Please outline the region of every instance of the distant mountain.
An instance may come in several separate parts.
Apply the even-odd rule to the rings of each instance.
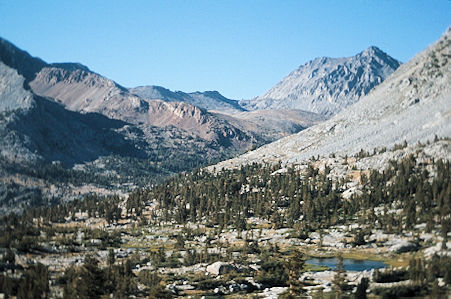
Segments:
[[[77,63],[62,63],[48,64],[20,49],[0,38],[0,137],[0,159],[14,163],[49,163],[60,162],[66,167],[87,167],[95,172],[127,178],[133,182],[146,175],[149,181],[213,161],[238,154],[257,144],[267,142],[252,132],[245,132],[229,123],[225,119],[203,109],[184,102],[166,102],[159,100],[146,100],[132,94],[125,88],[111,80],[91,71],[87,67]],[[0,168],[0,182],[2,176]]]
[[[237,101],[226,98],[216,91],[186,93],[180,91],[174,92],[160,86],[146,86],[128,89],[111,80],[91,71],[88,67],[78,63],[56,63],[48,64],[38,58],[34,58],[26,52],[19,49],[7,41],[0,39],[2,55],[5,59],[5,63],[14,68],[26,78],[26,85],[30,87],[35,94],[52,99],[72,111],[86,113],[99,113],[110,118],[120,120],[141,127],[152,126],[165,130],[169,127],[174,128],[193,138],[199,137],[203,139],[219,152],[233,154],[239,153],[253,146],[275,140],[288,134],[296,132],[308,126],[319,122],[322,118],[309,114],[292,111],[289,118],[280,117],[280,112],[265,112],[265,119],[277,119],[277,122],[262,122],[260,117],[255,117],[258,113],[243,114],[246,110],[240,106]]]
[[[46,64],[11,46],[5,47],[3,42],[2,50],[10,51],[1,55],[6,61],[0,61],[0,214],[13,210],[18,211],[31,203],[41,203],[57,198],[71,198],[93,192],[109,194],[138,185],[147,185],[175,173],[185,171],[212,161],[223,159],[244,151],[259,142],[252,134],[244,132],[206,110],[181,102],[147,101],[130,94],[128,90],[78,64]]]
[[[448,146],[442,152],[438,152],[433,156],[451,159],[449,140],[451,136],[451,29],[448,29],[440,39],[397,70],[371,92],[356,103],[327,121],[233,159],[219,163],[215,168],[228,167],[238,167],[243,164],[265,161],[270,162],[297,163],[308,160],[313,156],[326,157],[331,154],[338,155],[352,155],[358,153],[361,149],[372,152],[374,148],[390,148],[405,141],[410,145],[432,141],[437,136],[441,138],[448,138]],[[397,156],[384,156],[380,158],[386,161]]]
[[[139,86],[141,87],[131,88],[129,92],[147,100],[162,100],[166,102],[184,102],[205,109],[232,113],[244,111],[246,110],[240,106],[237,101],[226,98],[216,91],[197,92],[187,93],[180,91],[170,91],[170,90],[160,86]]]
[[[241,107],[237,101],[226,98],[216,91],[197,92],[189,93],[178,91],[174,92],[159,86],[145,86],[129,89],[132,93],[146,100],[161,101],[168,103],[182,102],[206,109],[219,119],[230,124],[244,132],[251,134],[261,141],[266,142],[273,141],[280,138],[300,131],[325,120],[325,117],[316,113],[296,109],[248,111]],[[164,123],[166,117],[162,117],[157,123]]]
[[[189,103],[175,102],[164,102],[160,100],[149,100],[133,94],[113,81],[90,71],[85,67],[73,64],[53,64],[42,68],[30,83],[31,88],[39,95],[49,97],[62,104],[70,110],[81,112],[97,112],[114,119],[122,120],[135,125],[146,126],[154,126],[162,128],[173,126],[194,136],[200,137],[212,142],[228,146],[232,152],[240,151],[242,146],[246,148],[252,142],[251,137],[215,117],[210,113]]]
[[[62,104],[69,110],[85,113],[99,113],[110,118],[119,120],[142,127],[151,126],[163,129],[170,127],[182,131],[193,138],[198,137],[203,139],[219,152],[233,154],[239,153],[257,144],[262,144],[301,130],[308,126],[319,122],[323,118],[304,113],[288,112],[290,118],[285,120],[278,111],[274,113],[273,119],[277,118],[277,125],[273,126],[275,122],[263,122],[259,118],[253,117],[259,113],[254,113],[244,116],[245,109],[239,106],[237,101],[226,98],[216,91],[186,93],[181,91],[173,92],[160,86],[147,86],[128,89],[107,78],[93,72],[87,67],[77,63],[59,63],[47,64],[41,60],[33,57],[5,41],[5,51],[9,51],[8,57],[14,57],[15,53],[20,53],[27,64],[12,64],[20,68],[19,72],[28,74],[27,81],[33,92],[40,96],[50,98]],[[26,69],[30,65],[38,65],[30,70]],[[265,112],[265,116],[268,120],[271,113]]]
[[[99,114],[90,113],[82,114],[66,110],[63,106],[53,101],[36,95],[31,91],[24,88],[25,78],[18,74],[16,70],[0,62],[0,140],[0,149],[1,155],[15,161],[60,161],[68,165],[96,160],[99,156],[119,155],[144,158],[147,154],[138,148],[137,144],[118,131],[118,129],[126,125],[124,122],[110,119]]]
[[[333,115],[350,105],[356,102],[363,96],[369,93],[371,89],[382,82],[394,71],[400,66],[400,62],[385,53],[376,47],[370,47],[364,51],[352,57],[344,58],[330,58],[322,57],[308,62],[292,72],[264,94],[254,99],[240,102],[241,106],[249,110],[274,109],[299,109],[317,113],[327,116]]]
[[[113,81],[89,70],[89,68],[77,63],[61,63],[47,64],[41,60],[33,57],[4,40],[2,40],[4,55],[11,66],[19,68],[19,73],[26,74],[27,81],[33,92],[40,96],[50,98],[64,105],[68,110],[85,113],[99,113],[110,118],[120,120],[134,125],[158,127],[164,130],[175,128],[194,138],[198,137],[203,139],[219,152],[239,153],[258,141],[251,135],[232,126],[225,121],[199,107],[230,109],[242,111],[237,102],[227,99],[216,92],[209,92],[188,94],[181,92],[174,93],[161,87],[154,88],[154,94],[161,94],[161,100],[157,100],[153,97],[145,98],[135,94]],[[20,54],[20,59],[14,59],[16,53]],[[198,106],[192,105],[188,102],[197,102]],[[149,96],[149,87],[137,90],[147,90]],[[28,69],[30,65],[35,67]],[[27,63],[18,63],[23,61]]]

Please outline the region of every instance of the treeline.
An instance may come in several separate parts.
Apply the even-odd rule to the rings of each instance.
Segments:
[[[200,222],[221,227],[232,226],[240,230],[246,229],[247,218],[255,216],[270,221],[274,227],[295,227],[300,235],[333,225],[357,222],[370,228],[379,228],[391,233],[411,229],[417,224],[426,223],[426,232],[440,224],[444,238],[451,229],[451,204],[450,165],[449,161],[432,161],[426,165],[417,162],[415,156],[411,155],[401,161],[390,161],[389,166],[383,171],[374,170],[367,174],[360,172],[361,189],[347,199],[343,199],[341,193],[348,189],[349,182],[345,179],[333,180],[328,176],[330,169],[326,166],[324,171],[319,172],[312,161],[303,172],[294,168],[283,168],[281,164],[272,165],[256,164],[244,166],[238,170],[226,170],[216,173],[198,170],[188,174],[181,174],[155,186],[151,189],[139,189],[129,194],[125,207],[125,213],[146,225],[147,221],[143,215],[144,208],[150,203],[157,204],[150,219],[153,223],[170,222],[184,223],[191,222]],[[87,212],[89,217],[101,217],[112,223],[121,218],[120,198],[116,196],[101,197],[93,195],[82,199],[47,207],[33,208],[25,211],[21,217],[21,221],[29,222],[37,218],[50,222],[63,222],[68,216],[74,219],[76,212]],[[6,216],[2,221],[9,221],[16,216]],[[429,171],[435,172],[431,177]]]
[[[413,154],[401,161],[391,161],[386,169],[382,171],[373,170],[367,175],[360,173],[361,190],[345,201],[340,194],[348,188],[346,179],[332,180],[328,175],[330,170],[326,167],[321,173],[310,163],[304,173],[293,168],[284,169],[280,164],[274,165],[255,164],[244,166],[238,170],[224,170],[218,173],[199,171],[175,177],[151,189],[143,189],[132,192],[127,202],[128,211],[134,211],[139,215],[146,203],[156,201],[158,209],[153,221],[174,221],[178,223],[195,222],[202,222],[223,227],[231,225],[244,230],[248,218],[254,216],[269,220],[276,227],[296,227],[301,232],[308,232],[338,224],[357,222],[367,225],[371,228],[381,228],[389,232],[399,232],[404,229],[412,229],[415,224],[427,223],[427,232],[440,223],[444,237],[451,229],[451,202],[450,165],[449,161],[432,161],[427,165],[418,163]],[[428,168],[435,173],[431,177]],[[394,210],[402,210],[395,214]]]
[[[24,175],[45,180],[50,183],[65,183],[63,184],[71,183],[75,185],[81,185],[87,182],[91,182],[103,185],[110,185],[110,180],[108,177],[97,174],[93,172],[84,171],[71,169],[63,166],[65,165],[58,163],[36,162],[35,163],[29,162],[15,162],[7,160],[4,158],[0,157],[0,169],[9,173]]]
[[[205,157],[201,150],[193,148],[185,148],[175,151],[168,148],[159,147],[148,153],[148,157],[144,158],[113,156],[102,157],[100,161],[101,166],[100,168],[95,164],[86,164],[83,170],[78,170],[59,162],[52,163],[43,161],[31,162],[16,162],[0,157],[0,172],[23,175],[44,180],[49,183],[60,184],[72,184],[78,186],[89,183],[110,187],[114,184],[123,184],[127,183],[142,187],[153,184],[160,183],[167,178],[177,173],[188,171],[228,158],[232,154],[219,153],[215,156],[209,157]]]

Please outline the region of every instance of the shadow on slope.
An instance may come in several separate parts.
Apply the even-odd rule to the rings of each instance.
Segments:
[[[48,161],[60,161],[67,167],[71,167],[75,164],[90,162],[102,156],[113,155],[119,155],[127,157],[146,158],[146,153],[139,144],[132,140],[127,139],[123,134],[119,133],[118,129],[122,128],[128,124],[118,120],[113,120],[97,113],[91,113],[83,114],[66,110],[59,104],[47,99],[35,96],[36,104],[30,110],[18,112],[7,127],[13,134],[29,151],[38,155]]]

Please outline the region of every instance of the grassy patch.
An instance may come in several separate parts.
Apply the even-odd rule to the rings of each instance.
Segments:
[[[311,264],[304,264],[304,265],[303,269],[306,271],[317,272],[326,271],[330,270],[330,267],[326,266],[315,265]]]
[[[383,261],[383,262],[387,261],[387,258],[381,255],[379,255],[372,253],[361,251],[352,251],[348,252],[343,252],[343,258],[358,260],[364,260],[379,261]]]
[[[392,267],[407,267],[411,258],[411,257],[404,255],[400,256],[399,256],[391,258],[385,261],[385,263],[389,264]]]
[[[349,252],[343,253],[343,257],[346,258],[360,260],[366,260],[381,261],[387,264],[392,267],[404,267],[408,266],[410,258],[408,255],[396,255],[388,257],[389,256],[382,255],[378,255],[374,253],[371,253],[359,251],[353,251]]]
[[[334,252],[330,251],[320,251],[308,250],[304,250],[304,252],[308,257],[313,258],[332,258],[337,256],[338,255]]]

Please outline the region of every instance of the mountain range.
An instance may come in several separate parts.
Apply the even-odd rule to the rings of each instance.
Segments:
[[[113,81],[91,71],[86,67],[77,63],[66,63],[48,64],[37,58],[32,57],[27,53],[17,48],[5,40],[0,41],[0,51],[4,69],[8,67],[17,71],[19,75],[24,77],[24,85],[23,89],[30,93],[29,97],[34,98],[39,97],[53,103],[58,103],[60,108],[83,115],[88,114],[100,116],[99,122],[106,117],[110,120],[120,121],[121,126],[115,130],[126,127],[137,133],[128,136],[128,140],[139,143],[146,143],[148,147],[152,147],[156,137],[155,131],[163,139],[171,143],[181,136],[180,144],[171,150],[176,151],[185,145],[189,147],[195,146],[205,150],[207,157],[219,157],[223,151],[238,152],[250,146],[256,141],[254,137],[230,125],[221,119],[203,109],[184,102],[167,102],[163,100],[147,100],[133,94],[127,89]],[[70,165],[87,161],[81,157],[65,157],[61,155],[61,162]],[[200,139],[203,146],[189,141]],[[9,97],[8,102],[21,101]],[[65,131],[70,135],[76,135],[69,132]],[[165,143],[160,141],[160,146]],[[93,116],[93,122],[97,121]],[[140,139],[132,138],[132,135]],[[16,78],[10,80],[20,80]],[[1,145],[6,146],[5,142]]]
[[[0,176],[4,183],[0,189],[0,199],[13,198],[12,203],[23,194],[19,191],[31,184],[51,198],[55,196],[55,190],[66,189],[67,184],[49,183],[45,179],[47,174],[31,174],[23,169],[48,169],[39,165],[52,165],[50,173],[58,178],[61,166],[70,171],[82,171],[65,173],[65,176],[89,183],[89,178],[96,177],[93,182],[105,181],[97,176],[108,177],[107,189],[121,188],[126,183],[146,185],[169,175],[237,155],[254,148],[321,123],[340,109],[356,101],[373,87],[383,81],[400,63],[373,47],[351,58],[341,59],[317,59],[304,65],[287,77],[282,82],[298,73],[304,74],[296,79],[299,86],[309,86],[311,94],[319,95],[319,99],[326,99],[328,107],[325,111],[302,104],[310,101],[299,97],[299,106],[285,99],[291,96],[288,90],[278,91],[280,105],[262,105],[268,93],[254,100],[240,102],[224,97],[218,91],[192,92],[172,91],[160,86],[144,86],[133,88],[126,88],[78,63],[48,63],[25,52],[4,39],[0,39],[0,158]],[[342,86],[350,87],[348,92],[340,93]],[[75,188],[80,195],[85,192]],[[22,169],[18,176],[17,169]]]
[[[223,112],[227,112],[232,114],[238,112],[247,111],[242,107],[241,107],[237,101],[226,98],[216,91],[211,91],[186,93],[181,91],[170,91],[170,90],[160,86],[139,86],[141,87],[131,88],[129,92],[147,100],[162,100],[166,102],[183,102],[209,110],[213,110]]]
[[[215,91],[182,92],[151,85],[128,89],[78,63],[47,63],[0,39],[0,276],[0,297],[35,298],[181,298],[202,297],[291,298],[314,296],[361,298],[451,297],[451,243],[448,237],[451,230],[451,26],[437,41],[402,65],[374,46],[350,58],[318,58],[301,66],[262,96],[245,102],[228,99]]]

